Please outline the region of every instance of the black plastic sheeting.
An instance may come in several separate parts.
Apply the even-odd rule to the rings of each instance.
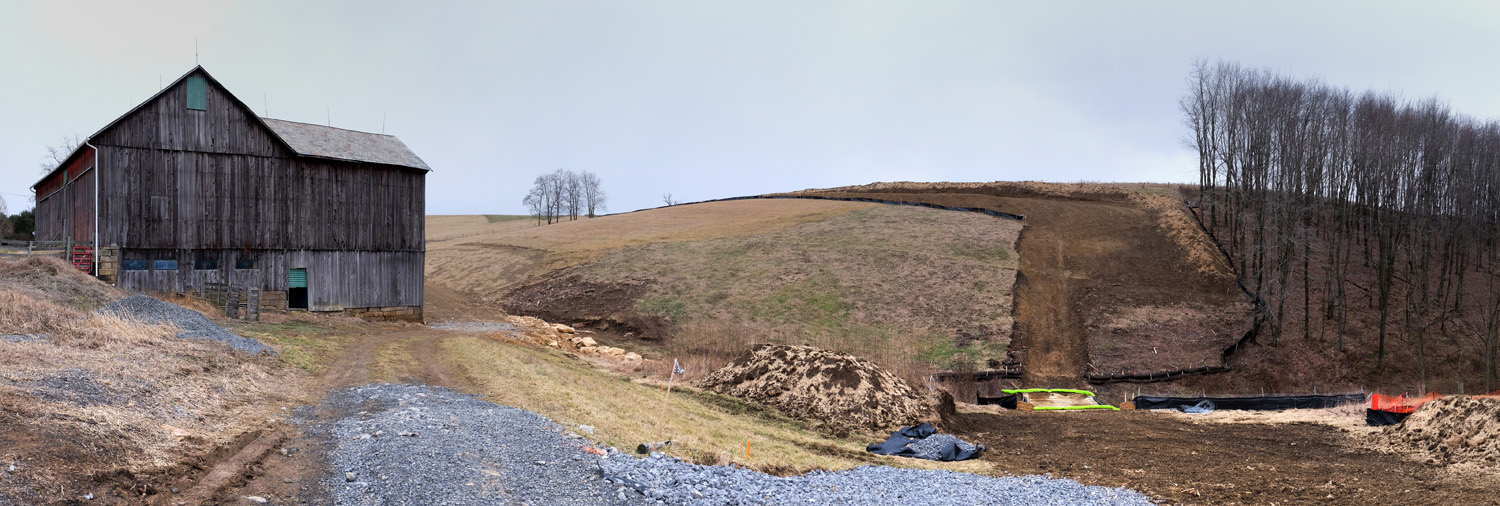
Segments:
[[[1366,421],[1367,425],[1372,426],[1382,426],[1397,425],[1403,422],[1411,413],[1403,413],[1379,410],[1367,408]]]
[[[1176,409],[1181,406],[1193,406],[1206,399],[1211,401],[1218,410],[1274,410],[1297,409],[1318,409],[1365,402],[1365,395],[1361,393],[1355,394],[1275,396],[1241,397],[1172,397],[1138,396],[1133,400],[1136,409]]]
[[[998,405],[1006,409],[1017,409],[1017,403],[1019,400],[1019,394],[1012,394],[1000,397],[988,397],[978,396],[977,400],[979,405]]]
[[[867,451],[875,454],[921,458],[929,458],[928,456],[920,455],[908,445],[914,441],[920,440],[936,434],[936,429],[928,423],[923,422],[915,426],[905,427],[893,433],[886,442],[867,445]],[[956,443],[948,443],[945,448],[940,449],[937,456],[931,460],[946,461],[959,461],[974,458],[986,448],[982,445],[974,445],[974,449],[966,451],[961,449]]]

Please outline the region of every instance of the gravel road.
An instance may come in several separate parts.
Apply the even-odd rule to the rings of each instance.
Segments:
[[[322,404],[351,415],[331,422],[327,435],[336,443],[328,456],[332,470],[323,483],[337,505],[423,505],[534,504],[619,505],[650,504],[639,492],[603,481],[595,456],[583,450],[588,443],[543,417],[524,410],[493,404],[437,387],[379,384],[333,392]]]
[[[847,504],[851,505],[1004,504],[1146,505],[1152,503],[1139,493],[1122,489],[1085,486],[1071,480],[1036,476],[994,478],[963,473],[870,466],[839,472],[814,472],[803,476],[783,478],[735,467],[696,465],[660,455],[642,459],[610,449],[604,458],[584,450],[589,442],[537,414],[484,401],[438,387],[378,384],[332,392],[317,409],[343,414],[322,422],[300,421],[331,440],[328,473],[321,484],[334,504],[365,505],[575,504],[582,505],[685,504]]]

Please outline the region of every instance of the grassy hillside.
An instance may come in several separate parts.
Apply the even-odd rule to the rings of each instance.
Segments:
[[[623,338],[647,338],[629,347],[660,356],[691,358],[689,366],[705,372],[757,342],[808,344],[853,353],[912,376],[934,368],[976,368],[1004,361],[1009,343],[1011,296],[1017,257],[1013,246],[1021,223],[982,215],[910,207],[800,200],[722,202],[676,207],[472,238],[429,253],[430,280],[502,299],[510,312],[570,323],[584,322]],[[524,257],[527,270],[511,269],[506,276],[457,278],[454,272],[485,269],[484,263]]]

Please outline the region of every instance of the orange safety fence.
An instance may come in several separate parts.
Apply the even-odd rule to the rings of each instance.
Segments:
[[[1490,398],[1500,400],[1500,390],[1486,394],[1475,396],[1478,397]]]
[[[1413,398],[1408,398],[1404,395],[1392,396],[1377,394],[1371,394],[1370,409],[1398,413],[1411,413],[1425,403],[1441,398],[1441,395],[1434,393],[1430,393],[1421,397]]]

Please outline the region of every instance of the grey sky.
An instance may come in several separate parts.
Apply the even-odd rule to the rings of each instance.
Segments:
[[[1489,2],[933,2],[697,2],[89,2],[0,0],[0,192],[13,212],[24,207],[46,146],[70,133],[91,134],[193,67],[194,38],[204,67],[259,114],[321,124],[370,131],[396,134],[436,170],[428,178],[428,213],[522,213],[521,198],[535,175],[558,168],[586,169],[601,174],[615,211],[657,206],[664,191],[691,200],[889,180],[1191,181],[1197,177],[1176,104],[1193,58],[1234,60],[1359,89],[1396,90],[1412,98],[1439,94],[1465,115],[1500,119],[1500,72],[1492,53],[1500,44],[1500,4]]]

